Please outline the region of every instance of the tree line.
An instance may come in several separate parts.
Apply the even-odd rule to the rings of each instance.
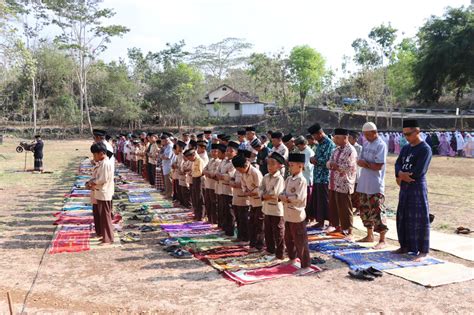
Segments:
[[[359,109],[375,108],[375,120],[379,109],[389,113],[396,107],[403,107],[412,102],[437,103],[443,96],[452,96],[457,103],[472,89],[474,74],[474,15],[471,7],[447,8],[443,16],[432,16],[419,30],[414,38],[406,38],[390,23],[377,26],[368,31],[367,37],[355,39],[352,44],[353,51],[344,57],[338,70],[327,67],[324,55],[307,45],[295,46],[289,52],[282,50],[271,53],[252,52],[253,44],[241,38],[226,38],[216,43],[190,47],[183,41],[168,43],[162,51],[144,52],[138,48],[129,48],[126,56],[118,56],[118,61],[104,62],[101,55],[112,40],[130,31],[126,26],[106,23],[116,13],[110,8],[103,8],[101,0],[0,0],[0,116],[4,123],[19,122],[31,123],[35,128],[39,124],[53,124],[63,126],[79,126],[81,131],[91,129],[94,124],[117,126],[126,129],[135,129],[147,124],[158,124],[164,126],[177,126],[216,123],[215,118],[209,117],[201,104],[205,93],[221,84],[228,84],[236,89],[258,95],[261,101],[274,102],[284,113],[294,108],[299,112],[300,125],[304,120],[307,105],[341,106],[348,112]],[[355,104],[345,105],[342,98],[356,99]],[[44,38],[50,32],[55,34],[54,38]],[[335,77],[336,71],[340,71],[343,75]]]

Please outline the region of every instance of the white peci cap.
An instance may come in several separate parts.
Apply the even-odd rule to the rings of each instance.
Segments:
[[[363,125],[362,130],[363,132],[372,131],[377,131],[377,127],[376,126],[373,122],[367,122]]]

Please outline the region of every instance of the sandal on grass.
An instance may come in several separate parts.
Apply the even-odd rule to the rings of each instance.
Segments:
[[[351,276],[350,277],[357,279],[369,281],[373,281],[375,278],[375,277],[366,271],[362,269],[359,269],[355,270],[351,270],[347,273]]]
[[[163,249],[164,251],[172,253],[173,252],[182,248],[181,247],[180,245],[173,244],[175,245],[170,245],[166,247]]]
[[[150,226],[145,225],[139,228],[141,229],[138,229],[142,232],[151,232],[156,231],[156,229]]]
[[[141,240],[139,236],[138,237],[136,236],[131,235],[132,233],[128,234],[125,234],[121,239],[122,242],[126,243],[130,243],[139,242]]]
[[[319,257],[312,257],[311,260],[311,264],[315,265],[319,264],[323,264],[327,262],[323,259]]]
[[[162,245],[167,246],[177,244],[178,242],[179,241],[175,238],[166,238],[161,240],[160,239],[159,244]]]
[[[472,231],[468,228],[466,228],[461,226],[457,228],[455,232],[457,234],[470,234],[471,232]]]

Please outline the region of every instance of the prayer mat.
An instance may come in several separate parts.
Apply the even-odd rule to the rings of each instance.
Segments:
[[[223,247],[212,249],[206,251],[198,252],[194,253],[196,258],[202,260],[212,260],[229,257],[237,257],[244,256],[249,254],[248,249],[249,251],[249,246],[223,246]]]
[[[157,215],[164,214],[169,214],[188,213],[194,213],[188,209],[184,208],[175,208],[177,207],[169,208],[155,208],[154,204],[153,206],[151,206],[151,207],[154,213],[159,214]]]
[[[90,192],[87,194],[78,194],[72,193],[63,195],[67,198],[78,197],[85,197],[90,196]]]
[[[50,247],[49,252],[51,254],[61,253],[66,252],[78,252],[90,250],[90,230],[84,230],[82,231],[58,231],[55,236]]]
[[[149,193],[142,193],[138,194],[129,194],[128,199],[129,197],[129,202],[134,203],[150,202],[154,200],[153,199]]]
[[[230,279],[236,282],[240,285],[252,284],[257,282],[266,280],[279,278],[293,275],[297,270],[301,268],[299,262],[294,265],[292,264],[281,264],[276,266],[256,269],[254,270],[224,271],[224,275]],[[311,273],[319,272],[323,270],[317,266],[313,266],[309,267],[312,269]]]
[[[309,250],[321,252],[327,254],[333,254],[339,252],[347,251],[351,251],[363,249],[368,249],[361,246],[356,243],[345,240],[328,240],[324,241],[318,241],[309,243]]]
[[[62,215],[52,224],[56,225],[73,224],[83,225],[86,224],[91,224],[95,221],[94,220],[92,216],[80,217]]]
[[[365,269],[369,267],[372,267],[378,270],[396,269],[397,268],[414,267],[430,265],[443,263],[443,261],[431,257],[419,262],[415,262],[414,260],[417,256],[406,254],[396,254],[391,251],[358,251],[354,252],[339,252],[332,255],[334,257],[348,264],[351,269],[356,269],[360,268]]]
[[[69,211],[86,210],[92,210],[92,205],[67,205],[69,206],[65,206],[61,209],[64,211]]]
[[[231,243],[233,239],[229,239],[214,235],[208,235],[210,236],[198,237],[181,237],[177,239],[178,241],[181,245],[187,245],[191,243],[200,243],[221,242],[227,242]]]
[[[236,271],[242,269],[250,270],[251,269],[255,269],[274,266],[283,262],[281,260],[277,260],[275,256],[269,256],[262,253],[253,253],[245,256],[239,257],[234,257],[222,258],[213,260],[209,260],[210,265],[219,271]]]
[[[308,235],[308,242],[318,241],[334,239],[344,239],[345,237],[346,236],[340,233],[332,233],[328,234],[322,233],[324,234],[314,234]]]
[[[160,226],[164,231],[169,232],[181,231],[200,230],[207,230],[213,227],[213,225],[211,224],[206,224],[203,222],[190,222],[192,223],[188,223],[180,224],[181,223],[175,224],[161,224]]]
[[[211,229],[202,230],[198,230],[178,231],[169,231],[168,233],[170,237],[177,237],[175,238],[182,237],[196,237],[210,235],[223,235],[224,233],[221,229],[213,228],[209,228]]]
[[[414,267],[410,267],[386,270],[384,271],[393,275],[427,287],[434,287],[454,283],[472,280],[474,279],[474,269],[463,265],[449,262],[445,262],[441,264]]]
[[[60,218],[61,216],[68,217],[84,217],[93,216],[92,211],[84,210],[76,210],[74,211],[69,211],[66,213],[62,211],[54,214],[53,215]]]

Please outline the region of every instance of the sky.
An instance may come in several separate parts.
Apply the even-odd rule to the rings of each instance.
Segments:
[[[140,47],[145,53],[149,51],[155,52],[165,48],[166,42],[175,43],[184,39],[188,51],[199,45],[217,42],[227,37],[243,38],[254,45],[249,52],[276,52],[282,48],[289,52],[293,46],[306,44],[316,49],[325,57],[327,66],[334,70],[339,69],[344,55],[351,55],[353,51],[351,45],[352,41],[360,37],[366,37],[372,28],[383,23],[389,23],[399,30],[398,37],[413,37],[417,31],[431,15],[442,15],[447,6],[456,7],[471,5],[469,0],[301,0],[243,0],[236,1],[214,0],[105,0],[103,6],[114,9],[116,14],[109,23],[125,25],[132,30],[122,38],[114,38],[102,58],[108,61],[126,57],[128,47]]]

